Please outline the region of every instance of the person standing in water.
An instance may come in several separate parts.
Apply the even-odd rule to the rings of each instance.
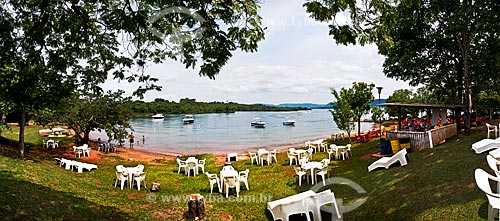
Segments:
[[[142,138],[142,142],[144,146],[145,140],[145,138],[143,134]]]
[[[129,136],[130,148],[132,149],[133,148],[135,135],[134,136],[133,131]]]

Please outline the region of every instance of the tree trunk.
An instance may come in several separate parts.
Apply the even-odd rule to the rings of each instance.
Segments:
[[[204,198],[202,195],[198,194],[191,194],[190,198],[188,202],[188,208],[187,217],[193,219],[191,218],[197,219],[195,218],[202,219],[205,215],[205,207]]]
[[[466,106],[465,110],[464,123],[465,128],[464,129],[464,134],[469,136],[470,132],[470,111],[471,105],[470,92],[469,59],[470,39],[470,35],[468,26],[469,18],[468,14],[464,14],[462,22],[463,27],[461,35],[459,38],[459,45],[463,61],[464,71],[463,76],[465,93],[464,94],[464,102]],[[469,8],[469,1],[465,0],[463,3],[465,8]]]
[[[361,120],[360,122],[361,119],[361,116],[358,116],[358,136],[360,134],[361,130],[360,124]]]
[[[89,140],[89,136],[90,130],[85,130],[83,140],[83,144],[88,144]]]
[[[21,113],[21,115],[18,123],[19,125],[19,148],[20,154],[19,156],[22,160],[25,156],[24,150],[25,152],[24,143],[24,133],[26,116],[26,112],[25,108],[22,108]]]

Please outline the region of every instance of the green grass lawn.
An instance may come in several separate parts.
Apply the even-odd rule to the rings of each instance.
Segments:
[[[234,162],[233,166],[238,170],[250,169],[249,180],[250,190],[242,189],[239,200],[232,191],[228,200],[216,191],[211,195],[208,179],[205,175],[190,177],[177,173],[177,163],[173,160],[158,160],[155,166],[148,162],[133,162],[104,154],[99,162],[99,169],[82,173],[65,170],[57,165],[50,155],[42,157],[30,155],[31,160],[24,161],[16,158],[15,152],[4,148],[0,155],[0,213],[3,220],[180,220],[184,220],[184,214],[187,210],[187,195],[195,193],[199,193],[205,197],[207,212],[205,220],[272,220],[272,215],[265,209],[267,200],[275,200],[313,188],[306,182],[299,188],[292,166],[289,166],[286,154],[278,154],[278,163],[263,167],[250,164],[250,160]],[[330,188],[345,206],[365,200],[361,206],[344,214],[344,220],[485,220],[487,215],[487,201],[485,195],[476,187],[474,179],[474,170],[480,167],[493,174],[486,164],[485,154],[477,155],[471,149],[471,144],[486,137],[485,132],[464,136],[458,136],[435,148],[408,154],[408,166],[394,166],[387,170],[380,169],[367,173],[367,166],[376,160],[361,158],[376,147],[378,140],[367,143],[353,145],[353,158],[344,161],[332,160],[330,167],[330,177],[339,177],[348,179],[360,185],[367,193],[359,193],[348,185],[338,184],[329,185],[323,188]],[[147,174],[146,183],[157,182],[161,184],[161,192],[153,193],[147,188],[141,190],[125,188],[123,191],[113,186],[115,179],[115,167],[118,163],[129,167],[144,163]],[[38,128],[27,129],[27,142],[32,144],[32,150],[48,151],[41,149],[41,138],[31,134],[36,132]],[[215,166],[215,155],[202,155],[197,158],[208,158],[205,170],[211,173],[219,173],[221,166]],[[17,140],[14,128],[13,132],[3,132],[2,137]],[[327,157],[327,153],[314,153],[314,160],[319,160]]]

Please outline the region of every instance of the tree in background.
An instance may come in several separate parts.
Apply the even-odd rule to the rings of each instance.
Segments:
[[[372,108],[370,112],[372,113],[372,117],[371,115],[372,121],[381,123],[383,122],[379,122],[381,119],[384,113],[384,110],[381,108],[377,106],[376,106]]]
[[[122,97],[124,92],[120,90],[116,92],[109,92],[103,95],[99,94],[83,94],[79,96],[75,96],[64,99],[55,110],[50,111],[46,111],[37,115],[36,121],[44,125],[53,122],[65,124],[70,129],[75,131],[76,142],[80,144],[88,143],[90,132],[94,130],[102,130],[106,131],[111,140],[113,136],[119,140],[126,138],[127,133],[123,138],[123,129],[131,127],[128,123],[128,118],[130,115],[130,109],[124,104],[130,99]]]
[[[53,0],[17,1],[3,0],[0,9],[0,94],[0,100],[10,105],[12,109],[20,113],[19,122],[20,129],[19,142],[20,157],[24,157],[24,127],[31,114],[37,111],[52,108],[60,101],[71,96],[77,88],[95,94],[103,94],[100,84],[106,81],[110,74],[115,80],[141,83],[133,95],[140,97],[148,90],[161,90],[155,83],[158,79],[152,77],[144,70],[148,63],[160,63],[167,59],[179,61],[189,68],[199,67],[199,75],[214,79],[235,51],[253,52],[257,50],[257,43],[264,38],[264,30],[261,26],[261,18],[257,13],[259,6],[257,1],[201,1],[197,0],[177,1],[127,1],[109,0],[89,1],[77,0],[73,1]]]
[[[340,100],[340,109],[337,111],[334,105],[334,111],[336,115],[340,116],[338,119],[341,121],[342,127],[345,127],[345,122],[343,122],[347,116],[351,116],[350,112],[345,114],[336,112],[349,109],[352,114],[352,118],[358,122],[358,135],[361,131],[360,124],[361,117],[365,114],[368,114],[370,110],[370,104],[374,99],[372,92],[375,85],[373,83],[369,84],[362,82],[353,82],[352,87],[347,89],[342,87],[338,95],[334,88],[331,88],[332,93],[337,101],[338,104]],[[338,126],[337,120],[335,120],[335,114],[334,119]]]
[[[398,89],[400,90],[395,90],[392,95],[389,96],[386,101],[388,103],[399,103],[408,104],[415,103],[414,96],[413,92],[411,90],[407,89]],[[406,117],[408,114],[414,116],[418,115],[418,111],[414,112],[417,110],[410,108],[401,108],[401,116]],[[393,108],[389,108],[385,111],[390,115],[388,116],[396,117],[399,115],[398,114]]]
[[[338,92],[332,87],[333,88],[330,88],[335,100],[333,104],[332,110],[330,110],[331,113],[334,121],[339,129],[342,130],[346,131],[348,136],[349,141],[350,143],[350,139],[351,129],[350,124],[351,120],[355,118],[355,116],[354,112],[351,108],[346,97],[344,97],[340,96]]]

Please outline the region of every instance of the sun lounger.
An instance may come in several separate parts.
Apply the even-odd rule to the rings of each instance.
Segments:
[[[398,152],[391,157],[383,157],[371,164],[368,168],[368,172],[370,172],[375,169],[379,167],[384,167],[387,169],[394,163],[399,161],[402,167],[403,166],[407,165],[406,155],[407,153],[406,149],[407,148],[403,149]]]
[[[93,169],[97,169],[98,167],[97,165],[93,164],[92,164],[70,160],[62,158],[55,158],[56,162],[59,162],[59,164],[62,168],[63,165],[67,170],[71,169],[76,168],[78,173],[82,173],[83,171],[83,169],[85,169],[89,171]]]
[[[97,165],[93,164],[86,163],[74,161],[76,163],[73,166],[77,168],[78,173],[82,173],[83,171],[83,169],[85,169],[89,171],[93,169],[97,169],[98,168]]]
[[[489,154],[490,155],[494,158],[499,159],[500,161],[500,148],[497,148],[497,149],[490,151]]]
[[[475,154],[480,154],[484,152],[488,151],[492,149],[500,148],[500,138],[496,138],[498,139],[484,139],[475,143],[472,144],[472,149],[477,153]]]

